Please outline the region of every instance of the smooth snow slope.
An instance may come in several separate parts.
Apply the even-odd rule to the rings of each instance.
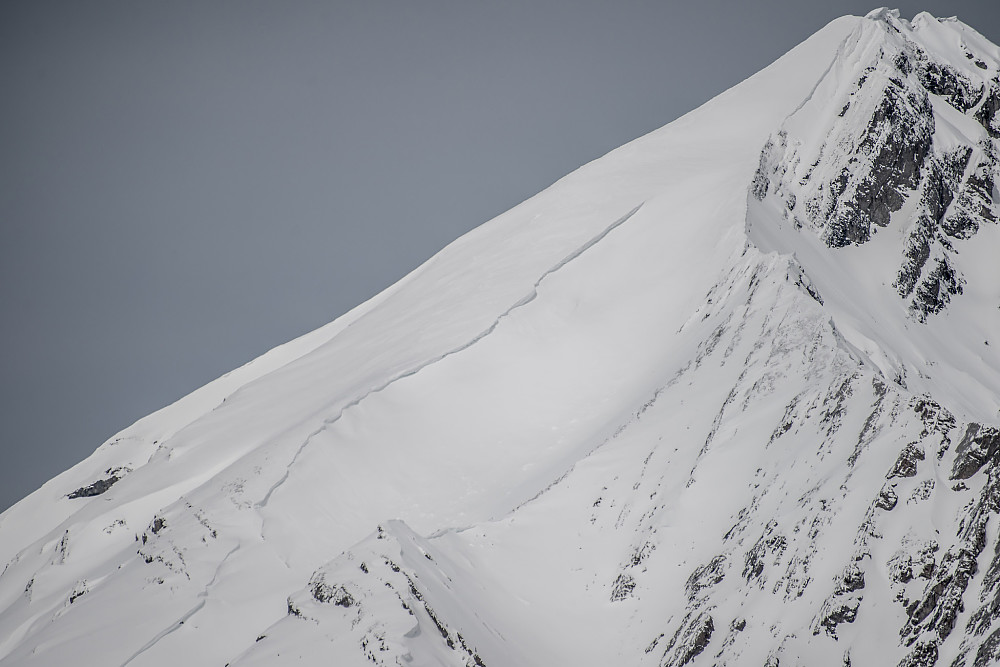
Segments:
[[[996,539],[981,472],[959,485],[946,479],[967,422],[996,423],[1000,391],[1000,356],[984,341],[1000,330],[997,224],[985,222],[957,253],[967,289],[921,323],[891,285],[907,230],[919,207],[919,188],[868,243],[831,249],[820,223],[793,224],[786,198],[796,187],[768,146],[783,144],[833,174],[829,132],[843,148],[864,129],[888,82],[870,83],[851,116],[834,114],[868,68],[915,42],[934,58],[952,63],[970,49],[987,67],[962,70],[986,84],[1000,71],[998,50],[961,23],[922,18],[910,24],[885,11],[835,21],[765,70],[684,117],[583,167],[533,198],[454,242],[394,287],[324,328],[275,350],[118,434],[85,460],[0,516],[0,664],[175,665],[370,664],[460,665],[757,664],[894,664],[910,651],[900,634],[927,578],[897,576],[898,564],[928,557],[943,570],[962,515]],[[968,120],[986,101],[964,113],[934,101],[935,151],[971,143],[988,155],[988,129]],[[915,647],[974,658],[984,642],[947,634],[935,643],[923,635],[923,617],[914,622]],[[750,196],[755,178],[778,172],[765,196]],[[101,479],[113,484],[94,496],[67,498]],[[986,580],[961,589],[987,600]]]

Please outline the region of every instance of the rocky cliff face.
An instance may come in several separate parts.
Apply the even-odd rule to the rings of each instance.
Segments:
[[[882,11],[836,21],[763,72],[683,118],[586,166],[532,199],[454,243],[401,283],[328,326],[276,350],[123,432],[0,518],[0,664],[243,665],[305,664],[762,666],[871,665],[982,667],[1000,662],[1000,303],[999,226],[1000,50],[961,22]]]
[[[850,55],[853,71],[824,102],[841,108],[829,124],[807,126],[793,118],[765,145],[751,191],[759,201],[770,195],[779,199],[787,217],[794,225],[813,228],[831,249],[867,242],[877,230],[888,226],[896,212],[906,219],[906,236],[894,285],[916,319],[922,321],[946,308],[952,297],[962,292],[965,279],[955,265],[956,243],[973,238],[983,224],[996,224],[997,215],[994,196],[998,159],[993,138],[997,137],[997,98],[1000,82],[992,68],[963,41],[949,52],[929,53],[894,13],[878,13],[887,33],[872,42],[855,44]],[[938,122],[944,122],[948,128],[936,133]],[[950,56],[957,64],[938,60]]]

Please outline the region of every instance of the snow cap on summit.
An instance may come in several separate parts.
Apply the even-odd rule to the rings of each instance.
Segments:
[[[882,7],[871,10],[868,14],[864,15],[866,19],[875,20],[881,20],[888,21],[892,18],[896,19],[900,19],[900,11],[897,9],[890,9],[886,7]]]

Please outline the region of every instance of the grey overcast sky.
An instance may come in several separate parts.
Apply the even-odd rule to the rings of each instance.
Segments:
[[[668,122],[752,74],[840,14],[866,14],[873,6],[862,2],[783,0],[590,1],[582,0],[422,1],[94,0],[6,0],[0,4],[0,511],[81,459],[118,430],[282,342],[324,324],[397,280],[456,237],[520,202],[587,161]],[[994,41],[1000,40],[1000,1],[930,0],[899,5],[906,19],[925,9],[936,15],[958,15]]]

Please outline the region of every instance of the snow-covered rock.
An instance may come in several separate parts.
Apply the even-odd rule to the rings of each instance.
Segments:
[[[0,515],[0,665],[539,665],[882,665],[982,667],[1000,662],[1000,306],[1000,50],[958,20],[882,10],[836,20],[768,68],[673,123],[584,166],[536,196],[457,240],[393,287],[325,327],[275,350],[121,432],[82,462]]]

